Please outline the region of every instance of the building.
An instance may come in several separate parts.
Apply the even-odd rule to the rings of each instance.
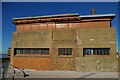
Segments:
[[[93,8],[91,12],[93,14],[89,15],[82,16],[78,14],[62,14],[46,16],[25,17],[17,18],[13,18],[13,22],[16,26],[16,32],[13,32],[12,37],[11,59],[11,64],[12,64],[20,68],[27,69],[49,70],[68,70],[93,71],[113,71],[117,68],[108,66],[112,65],[111,62],[113,60],[113,65],[117,66],[116,53],[116,33],[115,28],[111,26],[111,22],[112,20],[115,16],[115,14],[95,14],[95,12]],[[88,66],[89,68],[84,69],[85,66]],[[103,66],[107,64],[107,66]]]

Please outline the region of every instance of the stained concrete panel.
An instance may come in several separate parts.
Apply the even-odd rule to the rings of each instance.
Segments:
[[[52,31],[50,30],[43,30],[45,31],[31,32],[14,32],[13,35],[13,43],[14,43],[13,47],[16,47],[19,48],[17,47],[22,48],[46,48],[44,47],[48,48],[51,47],[51,42],[52,34],[51,36]]]

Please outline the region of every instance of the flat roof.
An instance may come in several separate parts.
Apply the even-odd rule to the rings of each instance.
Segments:
[[[78,17],[83,18],[87,18],[100,17],[115,17],[115,14],[96,14],[98,15],[94,14],[96,15],[82,15],[84,16],[81,15]]]
[[[77,13],[73,13],[71,14],[61,14],[51,15],[43,16],[39,16],[27,17],[13,18],[11,19],[15,20],[19,20],[32,19],[44,18],[48,18],[61,17],[70,17],[77,16],[81,18],[81,19],[84,18],[96,18],[105,17],[109,17],[114,18],[115,16],[115,14],[102,14],[88,15],[80,15]]]
[[[12,18],[13,20],[26,19],[33,19],[40,18],[44,18],[57,17],[61,17],[74,16],[79,16],[79,14],[77,13],[73,13],[71,14],[61,14],[51,15],[43,16],[39,16],[27,17],[14,18]]]

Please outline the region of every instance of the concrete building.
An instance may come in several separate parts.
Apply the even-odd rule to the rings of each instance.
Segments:
[[[12,37],[11,60],[11,64],[12,64],[19,68],[26,69],[48,70],[66,70],[87,71],[117,71],[117,67],[116,48],[116,33],[115,28],[111,26],[111,22],[112,20],[115,16],[115,14],[95,14],[95,12],[93,8],[91,14],[92,15],[88,15],[82,16],[78,14],[62,14],[46,16],[25,17],[17,18],[13,18],[13,22],[16,26],[16,32],[13,32]]]

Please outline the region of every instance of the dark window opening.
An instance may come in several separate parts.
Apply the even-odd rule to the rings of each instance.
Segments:
[[[59,48],[59,55],[72,55],[72,48]]]
[[[83,48],[83,55],[109,55],[109,52],[110,48]]]
[[[14,52],[15,56],[17,54],[49,54],[49,48],[14,48]]]

